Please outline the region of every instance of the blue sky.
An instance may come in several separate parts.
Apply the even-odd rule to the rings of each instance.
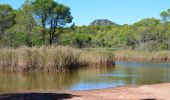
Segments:
[[[70,7],[71,9],[72,15],[74,18],[73,22],[75,22],[77,26],[78,25],[87,25],[91,22],[96,19],[108,19],[116,23],[121,24],[132,24],[144,18],[149,18],[151,17],[160,18],[159,16],[160,12],[168,9],[169,7],[170,9],[170,0],[56,0],[60,3],[62,3]],[[25,0],[0,0],[0,3],[6,3],[11,5],[15,8],[19,8],[24,1]]]

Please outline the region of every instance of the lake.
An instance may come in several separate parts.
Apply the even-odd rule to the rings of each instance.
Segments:
[[[107,88],[111,87],[124,86],[131,85],[135,86],[147,84],[164,83],[170,82],[170,63],[160,62],[116,62],[115,65],[111,66],[103,66],[84,68],[69,72],[63,72],[59,73],[53,72],[46,73],[48,72],[41,72],[21,73],[1,72],[0,75],[0,93],[18,92],[24,90],[77,90],[89,90]]]

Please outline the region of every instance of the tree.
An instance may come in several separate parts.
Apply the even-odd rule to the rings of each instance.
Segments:
[[[160,16],[162,17],[162,21],[165,23],[169,21],[170,13],[170,9],[169,9],[166,11],[161,12]]]
[[[164,28],[164,32],[166,32],[168,29],[168,25],[170,18],[170,9],[169,9],[166,11],[161,12],[160,16],[162,17],[162,20]]]
[[[1,5],[0,3],[0,38],[1,40],[4,35],[5,30],[9,28],[15,24],[15,19],[14,21],[15,16],[14,11],[10,5],[3,4]]]
[[[13,12],[15,15],[14,22],[15,20],[15,25],[12,26],[4,31],[4,35],[0,42],[1,42],[1,46],[5,46],[16,47],[23,46],[21,45],[31,46],[33,45],[32,41],[34,41],[32,40],[38,37],[34,37],[39,33],[34,31],[36,31],[36,28],[34,27],[37,27],[34,19],[32,15],[32,11],[30,10],[33,8],[31,8],[29,0],[26,0],[24,4],[23,3],[22,7],[17,10],[13,11]]]
[[[43,29],[42,31],[43,35],[42,33],[42,38],[45,44],[45,36],[47,32],[48,40],[49,44],[51,45],[53,40],[55,36],[56,31],[58,27],[62,27],[67,23],[71,23],[73,18],[71,15],[70,8],[56,2],[52,0],[35,0],[32,4],[33,8],[33,12],[35,17],[36,17],[38,23],[40,20],[40,23]]]
[[[15,14],[15,25],[14,25],[11,27],[5,30],[3,38],[1,40],[1,45],[3,46],[18,47],[24,45],[28,46],[32,46],[31,39],[32,35],[37,34],[37,32],[35,32],[35,23],[33,18],[27,13],[22,9],[19,9],[14,12]]]
[[[20,19],[21,22],[18,23],[22,23],[23,26],[24,24],[25,29],[28,33],[33,31],[34,26],[36,25],[35,22],[35,21],[32,15],[32,7],[30,5],[32,2],[29,0],[25,0],[24,4],[22,5],[21,9],[18,10],[20,17],[19,19],[18,17],[18,21]]]
[[[151,18],[146,18],[144,19],[143,19],[138,22],[134,23],[135,28],[136,27],[145,26],[155,26],[159,24],[160,24],[160,20],[159,19]]]

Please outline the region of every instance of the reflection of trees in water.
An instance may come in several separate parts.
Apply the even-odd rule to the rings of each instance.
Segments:
[[[136,65],[135,67],[129,67],[123,66],[125,67],[117,66],[116,67],[115,71],[122,71],[120,72],[124,74],[124,75],[128,75],[125,77],[120,78],[123,80],[125,84],[136,85],[152,84],[163,83],[170,82],[170,73],[167,72],[170,72],[170,67],[162,66],[158,67],[158,66],[156,67],[150,66],[146,64],[143,64],[143,67],[140,66],[140,67]]]
[[[59,90],[68,89],[73,86],[82,81],[92,82],[99,82],[107,80],[109,80],[109,78],[102,78],[97,76],[100,74],[104,74],[113,72],[114,68],[114,66],[106,66],[108,67],[103,66],[101,67],[86,67],[76,70],[68,72],[58,72],[60,73],[54,72],[41,72],[23,73],[1,72],[0,75],[0,92],[16,92],[22,90]]]
[[[80,69],[79,70],[78,72],[79,76],[81,79],[82,80],[85,82],[97,82],[95,83],[100,82],[102,82],[110,80],[110,78],[108,77],[102,77],[102,79],[100,75],[104,74],[108,74],[113,72],[115,68],[115,66],[113,65],[111,66],[93,66]],[[113,78],[112,79],[113,81]]]
[[[0,91],[17,91],[26,89],[27,90],[59,90],[68,88],[73,85],[79,80],[79,76],[77,75],[77,71],[73,71],[75,72],[68,72],[58,73],[52,72],[48,73],[44,72],[26,73],[5,73],[7,72],[0,73],[0,83],[1,81],[0,87]]]
[[[170,73],[168,73],[166,72],[168,71],[170,72],[170,68],[162,66],[163,67],[158,67],[154,68],[150,67],[152,68],[142,68],[138,69],[138,72],[140,76],[141,77],[137,79],[137,84],[139,85],[148,84],[163,83],[170,82]]]
[[[79,69],[78,73],[79,73],[80,76],[84,75],[85,76],[95,76],[99,74],[113,73],[111,72],[113,72],[115,68],[113,64],[112,66],[94,66],[86,67]]]

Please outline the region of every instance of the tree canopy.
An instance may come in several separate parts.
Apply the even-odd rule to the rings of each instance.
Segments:
[[[96,20],[92,22],[94,24],[87,26],[78,26],[74,23],[67,25],[67,24],[72,22],[73,17],[72,17],[70,8],[53,0],[26,0],[22,6],[18,9],[14,9],[9,5],[4,4],[0,4],[0,47],[9,47],[30,46],[35,46],[50,45],[54,44],[59,45],[67,45],[79,48],[102,48],[100,47],[109,48],[113,48],[117,50],[122,49],[148,50],[166,50],[170,49],[170,9],[167,10],[160,13],[161,19],[151,18],[146,18],[139,21],[131,25],[126,24],[124,25],[118,25],[108,20]]]
[[[71,15],[70,8],[66,6],[65,6],[62,4],[60,4],[52,0],[35,0],[32,4],[33,9],[33,13],[38,23],[40,20],[40,25],[42,26],[43,30],[42,29],[43,36],[42,38],[45,44],[45,37],[46,33],[47,33],[49,41],[50,46],[51,45],[54,38],[55,33],[57,28],[60,27],[61,27],[67,23],[71,23],[73,18]],[[46,29],[49,28],[49,30]]]
[[[13,9],[10,5],[4,4],[0,4],[0,40],[4,35],[4,31],[9,28],[15,24],[14,18],[15,18],[14,10]]]

